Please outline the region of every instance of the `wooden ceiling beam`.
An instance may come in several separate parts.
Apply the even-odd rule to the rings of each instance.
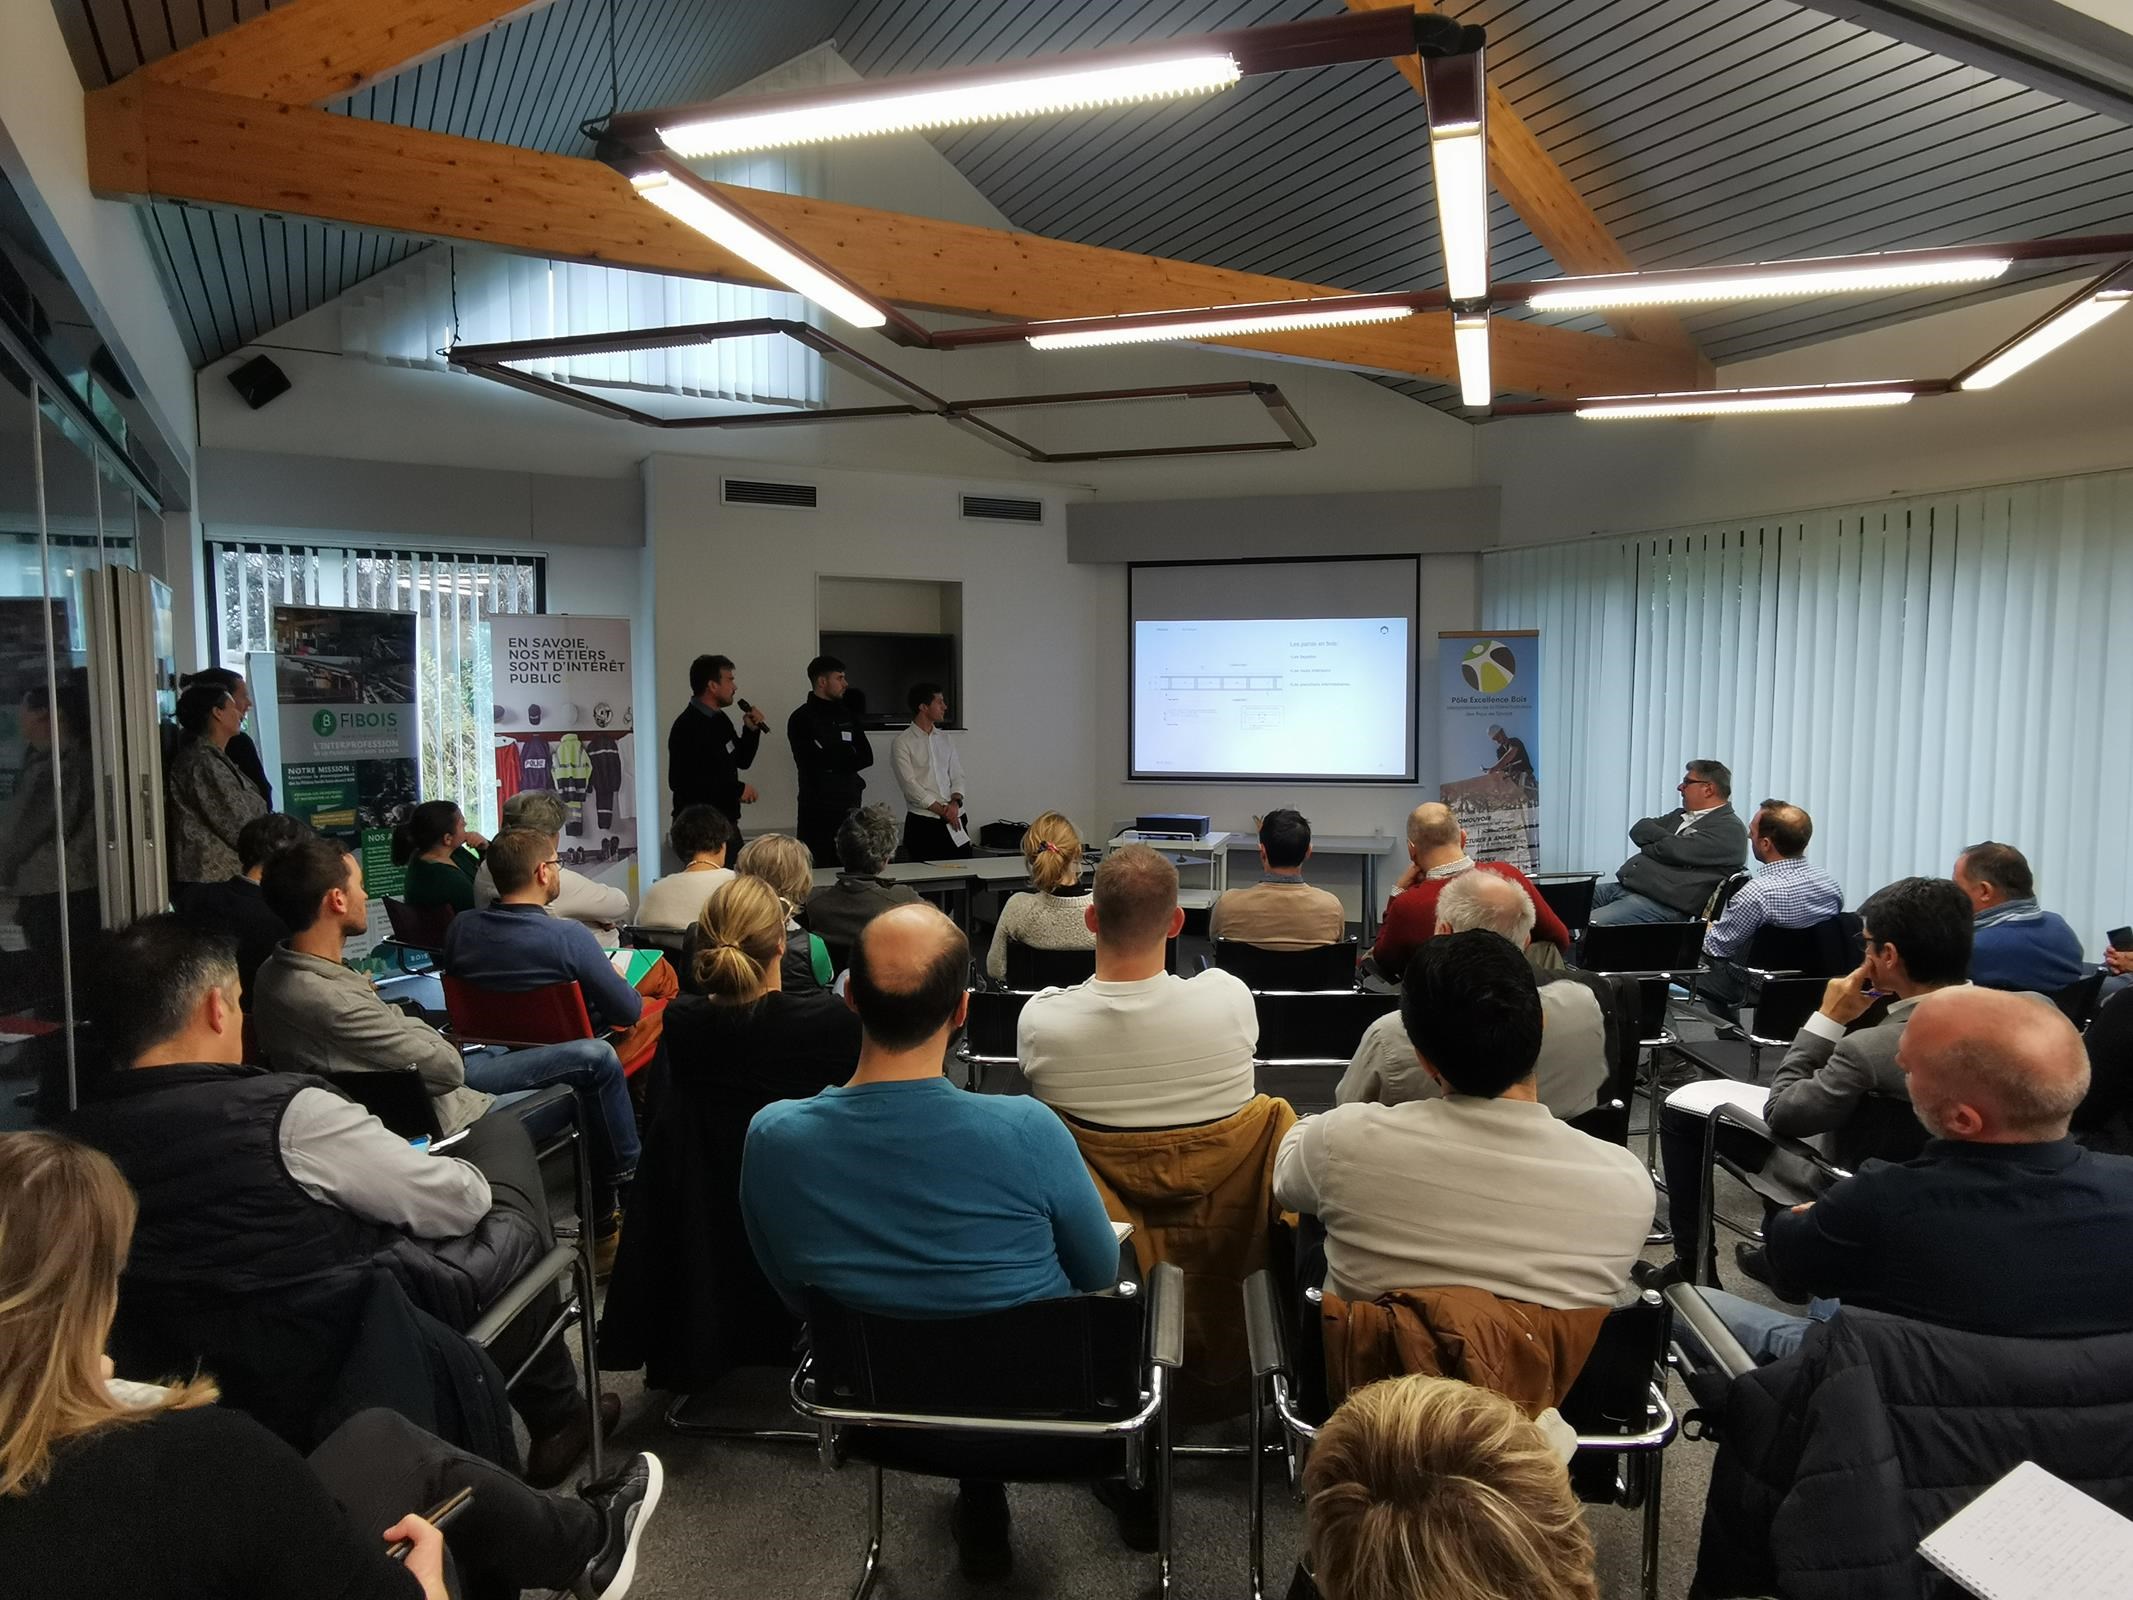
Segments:
[[[1487,131],[1491,183],[1566,274],[1620,273],[1636,270],[1628,255],[1493,82],[1487,86]],[[1606,321],[1622,335],[1702,359],[1679,316],[1663,309],[1605,311]],[[1401,7],[1423,12],[1436,9],[1425,0],[1345,0],[1351,12]],[[1408,55],[1393,63],[1420,96],[1425,93],[1419,58]],[[1711,382],[1707,362],[1701,385]]]
[[[284,0],[283,4],[142,68],[140,75],[161,83],[290,104],[311,104],[342,97],[446,51],[461,42],[550,4],[552,0]]]
[[[86,97],[91,186],[106,198],[173,200],[305,218],[570,260],[760,285],[763,275],[637,197],[625,178],[599,163],[161,83],[136,76]],[[1011,318],[1050,318],[1312,297],[1345,292],[1336,288],[785,194],[734,188],[733,200],[864,290],[906,308]],[[1500,318],[1494,338],[1499,391],[1557,396],[1668,391],[1705,386],[1709,369],[1698,357],[1648,343]],[[1424,314],[1400,322],[1225,340],[1234,347],[1445,382],[1456,375],[1449,316]]]

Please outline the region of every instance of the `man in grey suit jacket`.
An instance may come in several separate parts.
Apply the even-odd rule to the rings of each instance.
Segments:
[[[1857,970],[1828,982],[1820,1009],[1802,1027],[1767,1089],[1720,1079],[1688,1083],[1668,1096],[1661,1115],[1662,1161],[1679,1270],[1686,1276],[1701,1218],[1702,1145],[1708,1113],[1719,1103],[1733,1104],[1761,1116],[1775,1135],[1814,1139],[1833,1162],[1851,1171],[1873,1154],[1877,1125],[1857,1115],[1869,1095],[1909,1101],[1908,1084],[1896,1058],[1904,1028],[1918,1003],[1933,991],[1966,983],[1972,944],[1967,896],[1946,879],[1907,878],[1877,891],[1863,905],[1864,958]],[[1767,1148],[1746,1131],[1721,1126],[1721,1141],[1730,1156],[1809,1200],[1827,1184],[1818,1167]],[[1882,1021],[1847,1032],[1883,994],[1893,999]]]
[[[1698,919],[1716,886],[1745,863],[1749,849],[1748,831],[1730,804],[1730,771],[1719,761],[1698,758],[1687,763],[1684,777],[1677,786],[1683,805],[1666,815],[1641,819],[1629,832],[1639,851],[1619,868],[1616,883],[1601,885],[1595,892],[1593,922],[1601,925]]]

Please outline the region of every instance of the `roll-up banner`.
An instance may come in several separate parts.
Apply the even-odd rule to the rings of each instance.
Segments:
[[[1537,870],[1539,858],[1538,764],[1540,636],[1537,631],[1449,632],[1439,634],[1439,753],[1440,799],[1454,809],[1468,836],[1467,853],[1476,860],[1502,860],[1529,872]]]
[[[275,605],[270,623],[274,649],[270,678],[257,652],[248,661],[256,695],[262,682],[272,683],[271,734],[264,754],[279,772],[279,808],[310,823],[322,833],[346,838],[360,850],[366,890],[372,899],[401,893],[406,871],[391,862],[391,834],[420,798],[420,720],[417,708],[417,616],[409,612]]]
[[[550,789],[565,806],[567,820],[558,843],[564,864],[637,899],[638,818],[635,809],[636,753],[633,725],[630,624],[628,619],[550,615],[502,615],[490,621],[493,717],[498,806],[522,790]]]

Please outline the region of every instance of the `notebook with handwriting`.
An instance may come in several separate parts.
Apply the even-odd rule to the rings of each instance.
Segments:
[[[2133,1563],[2133,1522],[2033,1462],[2024,1461],[1920,1542],[1919,1551],[1939,1570],[1985,1600],[2114,1600],[2125,1595]]]

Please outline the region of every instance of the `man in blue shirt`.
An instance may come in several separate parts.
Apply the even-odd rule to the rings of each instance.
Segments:
[[[1967,848],[1958,856],[1952,878],[1975,906],[1975,934],[1971,974],[1973,982],[1989,988],[2031,991],[2051,996],[2087,976],[2093,969],[2084,962],[2081,940],[2062,917],[2039,907],[2030,865],[2017,847],[1988,841]]]
[[[865,1036],[853,1079],[806,1100],[776,1102],[754,1115],[745,1146],[740,1198],[747,1234],[770,1282],[797,1311],[809,1285],[856,1309],[913,1318],[964,1316],[1111,1286],[1119,1266],[1118,1242],[1072,1136],[1053,1111],[1032,1097],[975,1095],[950,1085],[941,1073],[949,1041],[967,1014],[968,941],[947,917],[923,902],[890,908],[865,925],[854,948],[846,994]],[[1005,1491],[999,1482],[965,1481],[952,1521],[966,1576],[1004,1577],[1010,1566]]]
[[[1750,852],[1761,868],[1733,897],[1706,932],[1704,950],[1709,970],[1697,983],[1697,993],[1722,1020],[1737,1022],[1737,1009],[1746,993],[1747,975],[1742,963],[1762,928],[1805,929],[1834,918],[1842,908],[1842,890],[1831,876],[1808,863],[1804,856],[1812,835],[1812,819],[1802,808],[1777,800],[1765,800],[1749,824]]]
[[[548,916],[545,908],[560,892],[562,870],[555,836],[513,827],[498,834],[484,857],[499,895],[488,908],[458,913],[446,931],[444,968],[449,974],[479,988],[499,992],[522,992],[573,980],[580,985],[591,1020],[598,1029],[625,1029],[640,1019],[644,998],[618,973],[596,936],[582,924]]]

